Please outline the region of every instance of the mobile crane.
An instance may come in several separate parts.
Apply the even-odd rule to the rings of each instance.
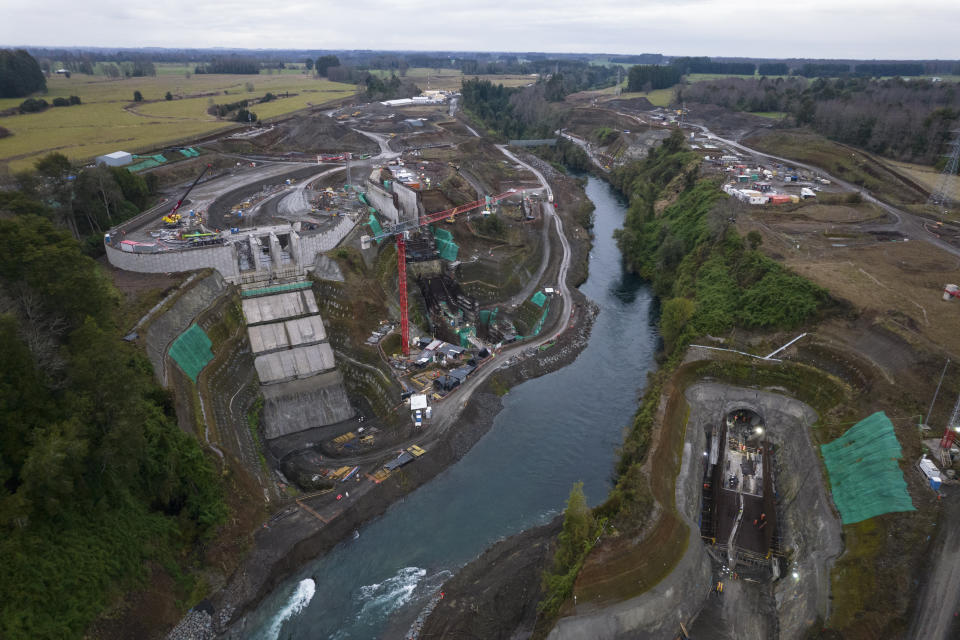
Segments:
[[[208,164],[188,188],[170,212],[162,218],[162,222],[169,227],[175,227],[181,225],[182,216],[177,212],[189,194],[207,172],[212,168],[212,164]]]

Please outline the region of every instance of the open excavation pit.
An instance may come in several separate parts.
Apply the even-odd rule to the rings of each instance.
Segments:
[[[825,619],[829,616],[830,568],[842,550],[839,520],[834,512],[819,459],[809,438],[809,429],[818,417],[813,410],[802,402],[775,393],[714,383],[695,383],[685,394],[690,407],[683,469],[691,474],[696,468],[701,474],[701,534],[714,563],[713,591],[690,629],[692,637],[731,638],[801,638],[818,618]],[[724,583],[722,593],[716,593],[717,583]]]

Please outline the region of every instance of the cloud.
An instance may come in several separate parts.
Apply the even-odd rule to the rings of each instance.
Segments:
[[[958,52],[944,50],[942,42],[954,43],[954,26],[960,22],[960,3],[934,0],[918,5],[880,0],[813,0],[788,6],[757,0],[640,0],[628,3],[621,0],[490,1],[486,2],[407,0],[401,3],[370,0],[271,3],[260,0],[236,0],[214,3],[179,0],[150,4],[116,0],[87,0],[80,10],[74,0],[4,0],[4,19],[0,27],[0,43],[8,45],[66,46],[307,48],[524,51],[621,53],[661,52],[673,55],[698,55],[774,57],[943,58],[957,57]]]

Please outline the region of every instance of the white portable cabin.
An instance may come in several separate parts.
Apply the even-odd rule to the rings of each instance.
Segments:
[[[97,156],[95,162],[97,165],[116,166],[124,166],[132,163],[133,159],[130,153],[123,151],[116,151],[106,155]]]

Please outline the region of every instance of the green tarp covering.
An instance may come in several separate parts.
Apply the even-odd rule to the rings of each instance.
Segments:
[[[532,296],[531,301],[534,304],[542,308],[547,299],[545,294],[541,291],[538,291]]]
[[[902,458],[902,451],[889,418],[882,412],[878,412],[859,422],[834,441],[820,447],[828,473],[834,501],[840,513],[843,524],[856,523],[884,513],[910,511],[915,510],[907,490],[906,483],[897,461]]]
[[[367,223],[370,227],[373,235],[376,236],[381,235],[383,231],[382,227],[374,214],[370,212],[369,218]],[[382,242],[382,239],[378,239],[377,242],[378,244]]]
[[[194,323],[174,341],[169,350],[169,354],[183,371],[195,382],[201,370],[213,357],[211,349],[211,341],[205,332],[198,325]]]
[[[434,227],[430,228],[436,240],[436,244],[439,255],[443,259],[452,262],[457,260],[459,248],[457,244],[453,241],[453,234],[449,231],[445,229]]]
[[[457,334],[459,338],[460,346],[464,348],[470,348],[470,342],[469,338],[476,335],[476,328],[472,326],[465,326],[457,330]]]
[[[297,282],[295,283],[291,283],[272,286],[268,287],[244,290],[241,295],[244,297],[251,297],[309,288],[311,287],[311,282]]]

